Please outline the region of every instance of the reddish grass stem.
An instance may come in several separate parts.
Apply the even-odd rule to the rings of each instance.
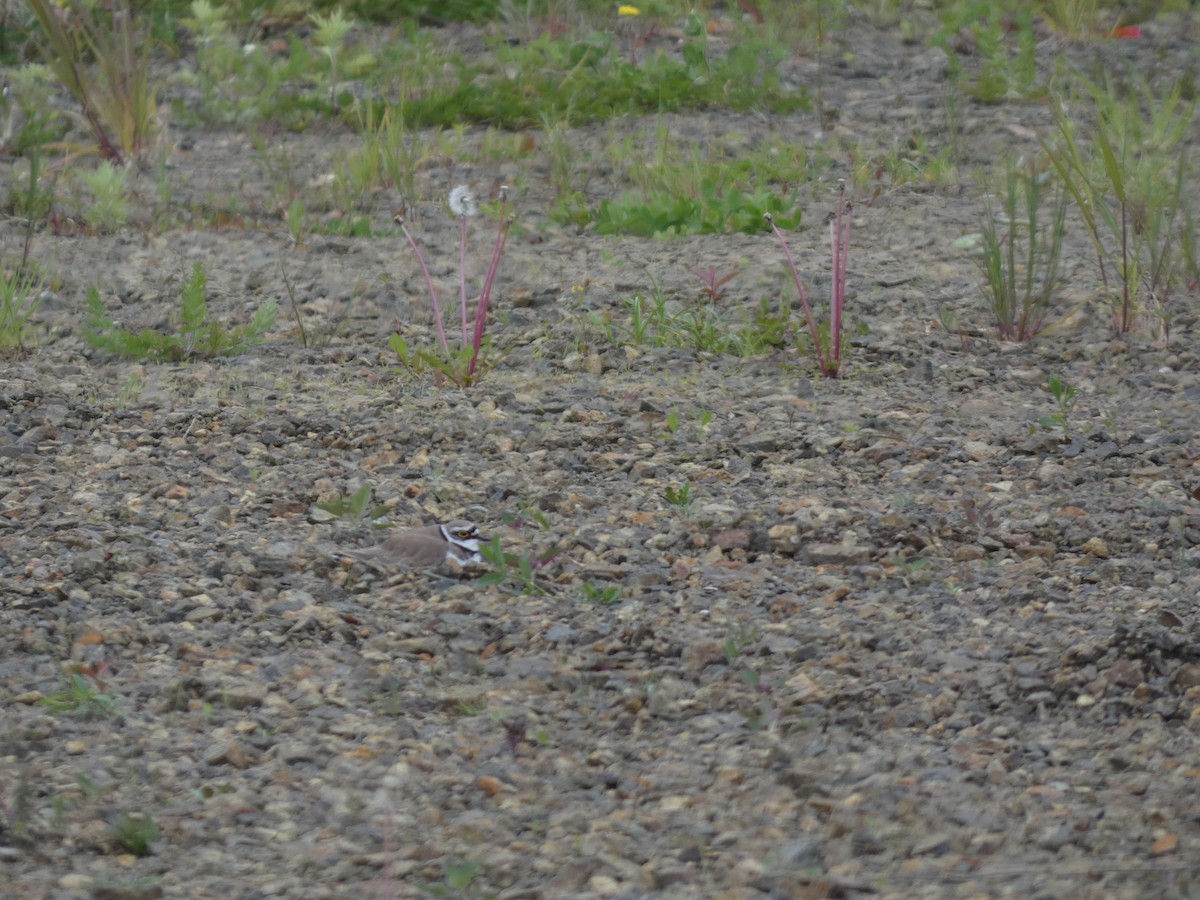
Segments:
[[[763,215],[769,224],[784,250],[805,315],[806,319],[813,341],[820,368],[824,371],[825,367],[824,356],[818,330],[791,251],[782,233],[776,224],[773,217],[769,212]]]
[[[468,378],[474,375],[485,328],[491,293],[512,221],[507,215],[506,205],[507,197],[507,186],[500,189],[500,226],[482,288],[476,312],[475,329],[472,344],[473,354],[468,367]]]
[[[842,321],[847,275],[847,264],[852,217],[850,205],[845,201],[845,183],[840,181],[837,210],[830,224],[831,249],[832,259],[831,318],[832,362],[834,367],[833,376],[840,370]]]
[[[458,213],[460,221],[460,313],[463,351],[470,347],[472,352],[466,371],[450,376],[460,387],[471,384],[476,378],[492,291],[513,219],[507,212],[507,186],[500,188],[500,222],[476,309],[473,332],[468,330],[466,260],[467,222],[473,202],[469,195],[455,199],[453,192],[451,198],[452,210],[457,202],[461,209]],[[434,314],[438,337],[449,365],[453,366],[455,357],[450,350],[446,336],[442,313],[433,281],[424,257],[414,238],[405,225],[404,215],[401,211],[394,218],[406,237],[416,256],[425,278]]]
[[[812,340],[818,368],[823,376],[835,378],[839,376],[841,363],[841,335],[848,263],[852,205],[845,198],[845,180],[839,182],[837,209],[829,218],[832,262],[830,337],[828,345],[822,339],[805,292],[793,255],[782,232],[770,213],[763,214],[785,253]]]
[[[466,250],[468,228],[466,215],[461,215],[460,220],[460,306],[461,328],[463,346],[467,346],[468,338],[467,297]]]
[[[398,213],[394,220],[400,226],[415,254],[422,269],[428,288],[434,313],[435,322],[439,339],[448,358],[450,352],[435,287],[423,256],[415,240],[405,225],[403,214]]]

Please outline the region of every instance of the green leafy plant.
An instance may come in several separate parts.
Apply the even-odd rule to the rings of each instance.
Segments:
[[[442,56],[436,65],[409,66],[403,79],[410,92],[408,110],[415,124],[452,126],[464,122],[486,122],[496,127],[515,130],[536,127],[544,114],[565,118],[572,125],[619,116],[704,108],[765,109],[776,113],[808,108],[808,95],[784,85],[777,67],[791,52],[784,44],[751,37],[738,41],[719,59],[706,58],[702,67],[691,50],[692,63],[658,51],[635,63],[621,52],[619,37],[609,32],[594,32],[581,37],[544,34],[516,45],[497,42],[493,53],[468,59]],[[390,52],[411,55],[409,49],[398,45]]]
[[[104,159],[95,169],[84,172],[80,176],[92,197],[92,203],[84,212],[84,219],[90,227],[100,232],[112,232],[124,225],[128,221],[127,198],[127,169]]]
[[[467,897],[472,890],[472,885],[480,869],[480,864],[476,861],[464,860],[447,863],[443,880],[441,884],[429,883],[422,883],[418,886],[422,892],[431,896],[440,897]]]
[[[521,503],[515,512],[503,512],[500,517],[506,526],[513,529],[520,529],[531,526],[540,530],[548,530],[552,524],[546,513],[535,504],[527,503]]]
[[[626,194],[618,200],[602,200],[594,215],[593,229],[600,234],[620,234],[662,237],[695,234],[753,233],[759,229],[764,210],[776,217],[783,227],[792,228],[799,224],[800,214],[795,207],[768,189],[748,193],[736,188],[724,189],[715,182],[710,181],[703,185],[699,196],[682,196],[666,192],[658,192],[647,195]]]
[[[341,307],[341,314],[335,313],[331,320],[310,331],[306,325],[296,293],[295,287],[285,265],[281,262],[279,267],[280,273],[289,301],[289,305],[299,338],[304,347],[328,345],[339,333],[344,323],[343,315],[350,302],[348,299]]]
[[[1099,32],[1099,15],[1098,0],[1045,0],[1040,5],[1042,11],[1047,20],[1060,32],[1072,40],[1083,40],[1096,37]]]
[[[138,857],[145,857],[152,853],[152,844],[159,838],[160,832],[157,823],[147,814],[121,811],[112,824],[112,831],[114,839],[123,850]]]
[[[323,92],[296,88],[313,82],[313,73],[321,68],[317,50],[308,47],[297,32],[289,35],[286,53],[274,53],[257,44],[241,44],[231,31],[239,23],[232,21],[231,3],[217,6],[193,2],[189,15],[180,21],[192,34],[196,44],[196,68],[202,94],[201,103],[174,101],[174,114],[183,123],[199,122],[245,126],[259,122],[272,129],[303,129],[319,117],[332,113],[329,96]]]
[[[842,331],[852,214],[852,205],[845,199],[845,183],[843,179],[839,184],[836,212],[829,218],[831,257],[831,287],[830,320],[826,329],[819,330],[808,301],[790,248],[778,224],[769,211],[763,215],[783,249],[805,315],[819,372],[826,377],[839,378],[842,361]]]
[[[1042,220],[1045,174],[1039,172],[1032,161],[1023,165],[1010,162],[1007,168],[999,216],[988,201],[979,264],[985,277],[984,293],[1002,339],[1023,342],[1033,339],[1044,327],[1056,294],[1063,280],[1060,270],[1062,240],[1066,210],[1066,197],[1060,183],[1050,201],[1049,222]]]
[[[23,266],[28,264],[32,242],[39,225],[49,218],[54,206],[56,187],[56,177],[52,176],[48,179],[43,177],[43,154],[39,148],[31,148],[26,155],[27,174],[22,188],[15,172],[10,187],[10,201],[13,212],[25,219],[24,236],[21,262]]]
[[[860,190],[872,189],[876,193],[908,184],[929,185],[940,185],[958,181],[958,171],[953,146],[937,146],[924,132],[916,131],[906,136],[897,136],[886,152],[865,155],[860,148],[852,144],[845,147],[845,153],[851,163],[853,185]]]
[[[492,291],[513,219],[507,209],[508,187],[500,188],[497,234],[475,309],[473,326],[469,325],[466,259],[468,220],[477,214],[475,198],[466,186],[460,185],[450,193],[449,204],[460,225],[459,260],[459,284],[461,348],[455,351],[450,349],[441,307],[433,281],[421,250],[406,225],[403,213],[397,214],[396,219],[418,260],[428,288],[442,355],[423,350],[412,350],[400,334],[393,335],[389,343],[404,365],[412,370],[424,365],[432,369],[461,389],[476,383],[482,378],[481,358],[484,345],[484,336]]]
[[[743,315],[742,321],[732,321],[712,302],[674,304],[660,288],[649,297],[638,294],[625,300],[626,320],[616,320],[610,315],[593,318],[613,343],[627,342],[636,345],[689,348],[702,352],[727,354],[737,356],[751,356],[784,346],[790,327],[786,313],[779,315],[772,312],[764,300],[748,321]]]
[[[152,329],[130,330],[117,323],[108,315],[98,290],[94,287],[89,290],[87,300],[87,320],[84,331],[85,340],[95,348],[127,358],[138,359],[173,360],[236,355],[261,342],[265,333],[274,325],[277,317],[277,304],[271,300],[261,305],[247,324],[228,328],[208,315],[206,278],[201,264],[197,262],[191,278],[183,284],[181,294],[182,301],[178,333],[164,334]]]
[[[1066,436],[1070,435],[1070,430],[1069,416],[1074,407],[1077,400],[1077,389],[1065,382],[1059,374],[1050,374],[1048,381],[1048,389],[1055,401],[1058,408],[1056,412],[1038,419],[1038,424],[1047,428],[1061,428]]]
[[[459,715],[467,717],[481,715],[487,708],[487,697],[478,697],[480,698],[460,699],[455,705],[455,710]]]
[[[330,105],[335,113],[338,108],[337,96],[338,62],[343,43],[354,26],[354,22],[343,15],[339,7],[324,15],[313,13],[309,16],[315,28],[314,39],[330,63]]]
[[[364,516],[373,521],[378,521],[386,517],[389,511],[388,507],[382,504],[370,506],[373,490],[370,484],[363,484],[354,494],[344,497],[340,495],[329,500],[318,501],[313,505],[339,518],[349,517],[361,520]]]
[[[118,0],[109,7],[77,0],[26,0],[41,28],[43,57],[58,79],[79,103],[103,158],[119,163],[129,157],[138,157],[154,138],[158,127],[156,92],[148,71],[152,43],[136,25],[137,17],[129,0]],[[95,61],[96,75],[89,71],[88,61]]]
[[[992,104],[1030,97],[1037,89],[1036,53],[1038,40],[1035,28],[1036,4],[1019,4],[1003,7],[981,0],[966,0],[944,6],[943,24],[933,37],[934,43],[947,51],[952,74],[957,79],[965,76],[964,65],[955,49],[963,49],[969,57],[978,63],[972,77],[966,79],[965,90],[978,102]]]
[[[622,588],[617,585],[598,586],[585,581],[581,586],[580,601],[586,603],[606,606],[613,605],[619,601],[622,593]]]
[[[506,586],[521,594],[532,595],[543,595],[549,593],[549,587],[538,577],[538,572],[548,564],[557,554],[557,550],[552,551],[547,555],[536,558],[528,554],[515,554],[507,552],[503,549],[499,535],[494,535],[489,542],[480,546],[480,554],[493,566],[493,570],[480,577],[476,582],[482,586]]]
[[[22,768],[18,777],[15,794],[11,803],[9,802],[2,782],[0,782],[0,826],[12,836],[23,838],[29,833],[31,817],[34,811],[34,791],[32,782],[26,770]]]
[[[664,498],[670,505],[682,510],[686,510],[691,506],[695,499],[692,493],[690,482],[684,482],[678,486],[667,486],[664,490]]]
[[[107,686],[98,667],[73,664],[64,675],[64,688],[56,693],[43,698],[41,702],[53,715],[74,715],[97,716],[114,714],[116,709],[116,699],[107,692]]]
[[[306,209],[303,200],[297,198],[290,205],[285,214],[285,218],[290,240],[295,246],[303,243],[307,225]]]
[[[204,105],[206,109],[215,109],[221,101],[220,92],[220,83],[235,70],[240,62],[241,50],[237,46],[230,27],[228,6],[215,4],[209,0],[193,0],[189,7],[190,15],[181,19],[181,24],[191,32],[196,46],[196,64],[204,94]]]
[[[44,150],[62,138],[69,125],[69,120],[53,102],[54,89],[54,76],[47,66],[39,64],[30,64],[9,71],[3,89],[0,93],[0,149],[14,156],[25,156]]]
[[[380,189],[394,188],[399,191],[406,206],[415,210],[419,198],[416,186],[416,171],[441,152],[440,131],[425,139],[406,122],[404,96],[398,102],[378,110],[374,102],[369,99],[356,107],[355,118],[362,135],[362,143],[335,166],[339,195],[349,195],[358,204],[375,197]]]
[[[759,640],[758,630],[740,623],[736,630],[727,637],[722,645],[722,654],[728,666],[732,664]]]
[[[39,304],[39,298],[43,288],[42,280],[25,267],[17,267],[0,272],[0,353],[24,349],[30,330],[28,323]]]

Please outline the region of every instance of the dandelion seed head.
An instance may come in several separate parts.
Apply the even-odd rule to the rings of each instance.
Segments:
[[[458,185],[451,190],[448,201],[452,214],[459,218],[470,218],[477,215],[477,207],[475,198],[470,189],[467,185]]]

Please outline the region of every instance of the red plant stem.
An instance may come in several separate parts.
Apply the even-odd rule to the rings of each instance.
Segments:
[[[1130,306],[1129,265],[1127,219],[1127,209],[1123,199],[1121,203],[1122,283],[1122,299],[1121,314],[1119,320],[1120,334],[1127,334],[1131,327]]]
[[[404,223],[400,222],[400,226],[414,251],[425,277],[430,295],[436,323],[439,339],[448,358],[450,353],[444,327],[440,305],[437,299],[433,282],[425,261],[417,244]]]
[[[467,293],[466,284],[467,280],[466,267],[467,218],[464,214],[460,219],[460,307],[462,342],[464,349],[468,344]]]
[[[511,223],[506,219],[506,203],[502,198],[500,210],[501,222],[487,271],[476,311],[475,326],[472,344],[473,354],[468,367],[468,379],[474,375],[486,324],[487,314],[490,301],[490,296]]]
[[[782,233],[771,217],[768,221],[774,233],[784,250],[797,290],[805,315],[808,326],[813,340],[815,353],[817,357],[818,365],[822,372],[828,371],[824,351],[813,315],[799,276],[792,253]]]
[[[837,214],[829,223],[832,268],[831,289],[831,310],[830,327],[831,349],[831,365],[837,367],[840,361],[840,323],[839,292],[840,264],[840,244],[841,210],[839,205]]]
[[[847,273],[847,266],[851,221],[851,217],[845,215],[844,182],[839,188],[838,204],[835,218],[831,223],[831,246],[833,269],[831,304],[832,375],[840,369],[841,335]]]

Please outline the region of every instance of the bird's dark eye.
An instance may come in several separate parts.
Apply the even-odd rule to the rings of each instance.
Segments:
[[[470,539],[474,534],[474,529],[459,529],[455,532],[455,536],[460,539]]]

